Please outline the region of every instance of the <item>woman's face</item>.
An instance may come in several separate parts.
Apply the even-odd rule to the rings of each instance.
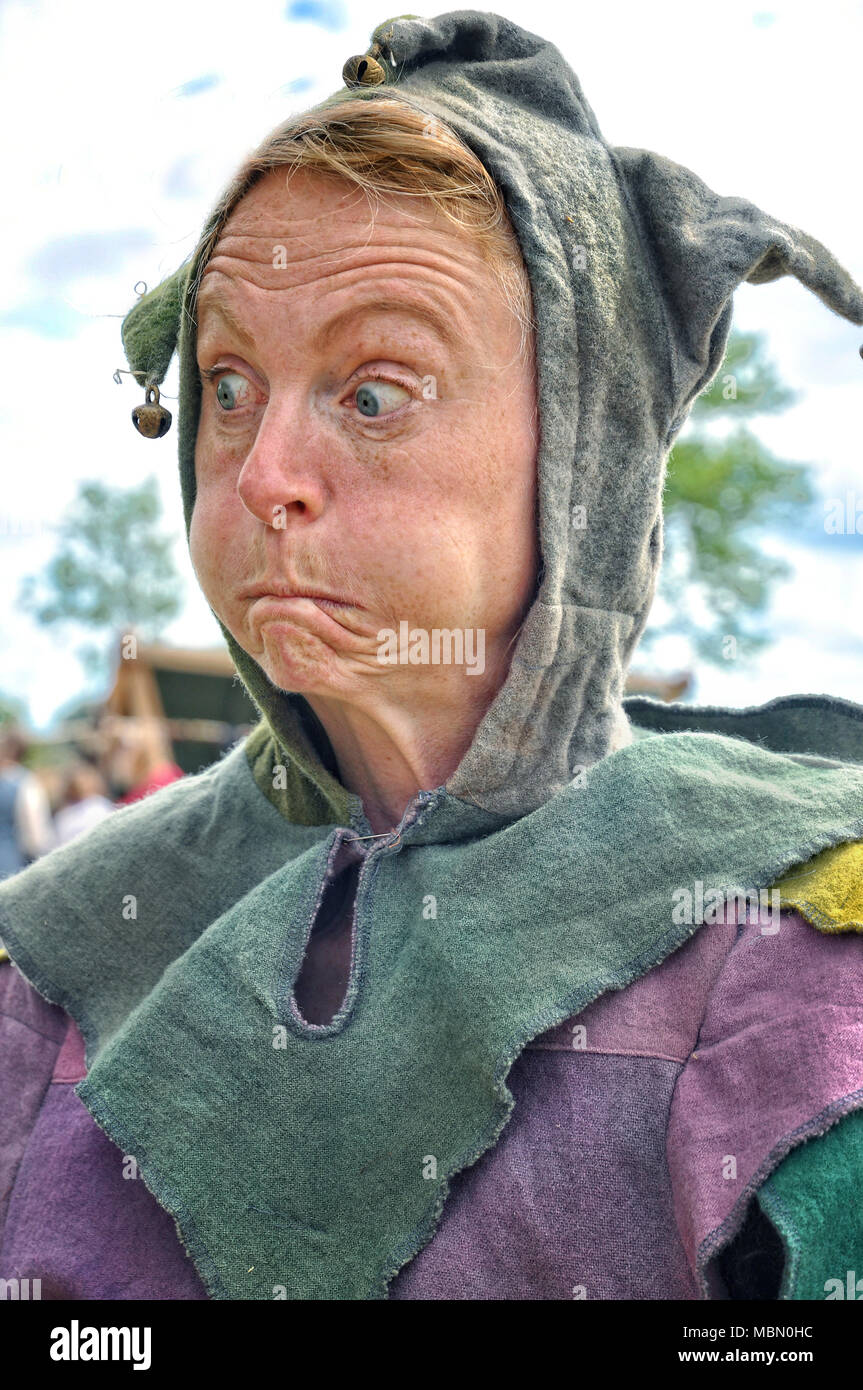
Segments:
[[[375,698],[386,680],[388,692],[408,696],[419,682],[465,678],[451,667],[381,662],[381,630],[483,629],[487,661],[504,654],[532,598],[537,567],[535,393],[532,353],[519,354],[520,326],[498,295],[497,282],[473,244],[426,201],[395,195],[371,217],[366,198],[340,180],[305,172],[293,176],[289,196],[282,173],[270,173],[241,201],[223,231],[203,276],[198,299],[198,365],[205,376],[195,458],[197,493],[191,528],[192,560],[208,602],[234,637],[280,689],[358,702]],[[331,597],[333,601],[289,596],[299,590]]]

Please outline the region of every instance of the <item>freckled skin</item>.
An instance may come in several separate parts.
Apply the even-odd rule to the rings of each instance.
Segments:
[[[286,188],[284,173],[270,173],[243,199],[228,222],[204,273],[198,299],[198,365],[219,368],[229,410],[216,397],[219,381],[205,382],[196,449],[197,495],[191,530],[192,561],[209,602],[241,646],[255,658],[278,688],[303,694],[328,732],[345,785],[359,793],[375,830],[395,826],[416,790],[442,784],[459,763],[481,718],[506,676],[514,639],[532,599],[538,561],[536,522],[536,394],[532,351],[519,356],[520,327],[500,298],[495,279],[471,241],[425,200],[390,194],[374,211],[359,190],[334,178],[300,171]],[[485,671],[475,676],[459,665],[380,664],[378,632],[403,621],[415,628],[485,629]],[[352,598],[354,605],[328,611],[311,600],[257,600],[243,595],[251,585],[273,580]],[[445,315],[456,340],[448,345],[408,312],[373,312],[383,294],[434,306]],[[372,307],[319,345],[315,336],[336,314],[365,303]],[[357,409],[356,391],[363,383],[374,391],[380,414],[372,419]],[[252,340],[244,343],[216,312],[216,301],[227,303]],[[437,398],[423,399],[423,378],[435,377]]]

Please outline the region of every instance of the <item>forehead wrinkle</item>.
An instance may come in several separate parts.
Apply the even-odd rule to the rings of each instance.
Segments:
[[[394,207],[385,202],[377,206],[372,214],[366,204],[364,210],[321,204],[316,211],[303,215],[298,206],[304,198],[274,199],[271,189],[268,196],[261,196],[262,184],[241,199],[221,228],[219,241],[234,236],[245,239],[307,240],[316,247],[329,236],[344,234],[360,243],[380,234],[394,236],[426,236],[434,243],[460,242],[468,254],[474,249],[463,232],[457,232],[432,204],[419,209],[414,198],[404,207]]]
[[[460,323],[462,317],[457,295],[452,297],[454,302],[446,303],[450,296],[445,296],[440,304],[413,297],[410,290],[371,289],[367,277],[348,286],[332,283],[366,268],[356,266],[326,278],[331,282],[321,293],[321,300],[336,293],[341,298],[352,289],[368,291],[361,300],[347,303],[335,311],[329,319],[310,335],[309,349],[320,350],[329,346],[335,336],[351,321],[363,315],[371,316],[377,313],[396,313],[411,317],[426,327],[451,351],[456,352],[464,345],[469,329],[466,322]],[[200,304],[198,317],[200,326],[201,312],[207,312],[218,318],[247,347],[256,347],[256,342],[219,288],[213,288]],[[282,287],[288,289],[306,288],[304,286]],[[267,288],[254,282],[257,289]],[[386,270],[391,273],[393,267],[387,265]],[[289,312],[289,305],[285,304],[285,312]]]
[[[351,241],[329,241],[324,233],[313,239],[306,235],[286,233],[284,228],[265,234],[222,234],[214,249],[202,276],[219,269],[219,261],[237,262],[274,272],[268,277],[277,285],[300,286],[327,275],[344,274],[378,265],[394,274],[400,265],[426,267],[462,284],[466,277],[490,278],[486,261],[473,247],[466,247],[447,237],[442,245],[423,245],[415,240],[405,240],[404,229],[391,229],[392,237]],[[276,248],[283,249],[287,255],[287,263],[274,266],[273,261]],[[336,264],[340,261],[350,263],[335,271],[321,270],[317,263]],[[235,239],[248,245],[232,246]]]
[[[400,258],[412,266],[427,266],[454,283],[443,297],[454,301],[443,316],[445,320],[461,320],[462,335],[469,326],[473,304],[464,300],[485,302],[486,283],[491,281],[486,260],[468,236],[446,224],[435,206],[393,206],[386,200],[372,212],[358,190],[344,189],[334,210],[330,199],[335,191],[328,181],[306,217],[301,214],[308,195],[304,190],[298,198],[281,190],[281,173],[274,171],[243,196],[226,222],[211,255],[210,264],[220,258],[246,263],[246,278],[259,288],[297,288],[321,278],[333,280],[371,266],[394,275],[401,269],[396,263]],[[276,244],[287,252],[288,264],[270,269]],[[320,264],[339,260],[351,262],[334,271],[321,270]],[[352,191],[358,195],[348,209],[343,204]]]

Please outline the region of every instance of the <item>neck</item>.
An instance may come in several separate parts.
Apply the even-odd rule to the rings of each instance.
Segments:
[[[305,697],[326,731],[335,754],[342,784],[361,798],[365,814],[375,834],[386,834],[397,827],[408,806],[420,790],[430,790],[445,783],[458,766],[471,743],[480,722],[505,678],[510,653],[501,651],[481,675],[467,675],[462,667],[413,668],[407,665],[390,681],[391,691],[374,690],[368,702],[346,702],[327,696]]]

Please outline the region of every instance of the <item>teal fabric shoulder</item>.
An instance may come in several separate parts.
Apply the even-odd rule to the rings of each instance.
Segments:
[[[782,1236],[786,1259],[780,1298],[791,1300],[863,1300],[863,1210],[859,1198],[863,1165],[863,1108],[842,1117],[837,1124],[793,1150],[759,1190],[756,1200]],[[863,1107],[863,1094],[861,1090],[859,1105]]]
[[[652,732],[698,731],[743,739],[775,752],[793,751],[799,755],[811,754],[819,757],[863,764],[863,705],[844,699],[822,694],[796,694],[775,698],[759,706],[737,708],[691,705],[678,702],[665,703],[646,697],[628,697],[622,704],[641,738]]]

